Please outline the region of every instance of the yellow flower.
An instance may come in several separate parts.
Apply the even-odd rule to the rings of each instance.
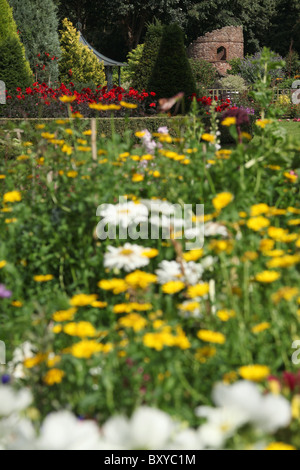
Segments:
[[[262,241],[261,239],[259,250],[263,252],[267,252],[272,251],[275,245],[275,241],[273,240],[267,239],[263,239]]]
[[[128,286],[126,282],[122,279],[118,279],[114,278],[116,279],[107,280],[103,280],[98,283],[98,287],[99,287],[104,290],[110,291],[111,289],[113,292],[113,294],[117,295],[124,292],[128,289]]]
[[[256,217],[261,215],[264,214],[268,213],[269,209],[270,209],[268,205],[264,203],[260,203],[262,204],[257,204],[252,206],[251,209],[251,217]]]
[[[281,300],[292,301],[299,293],[299,289],[295,287],[282,287],[282,288],[272,295],[272,301],[276,304],[278,304]]]
[[[249,228],[255,231],[259,231],[262,230],[262,229],[270,226],[270,221],[266,218],[262,216],[257,216],[259,217],[250,218],[247,223],[248,228]]]
[[[196,351],[195,357],[199,362],[203,364],[207,362],[208,359],[213,357],[215,356],[217,352],[216,348],[210,346],[206,346],[208,347],[198,348]]]
[[[300,395],[295,395],[292,400],[292,413],[293,419],[298,420],[300,419]]]
[[[253,261],[257,259],[258,259],[259,256],[258,253],[250,251],[246,251],[248,252],[245,252],[242,258],[241,258],[243,262],[248,261]]]
[[[3,260],[4,261],[0,261],[0,269],[4,268],[7,264],[7,262]]]
[[[169,294],[175,294],[179,292],[185,288],[185,283],[184,283],[180,281],[170,281],[162,286],[162,289],[164,293]]]
[[[260,273],[255,276],[255,280],[261,283],[272,283],[276,281],[281,277],[280,273],[279,273],[275,271],[265,271]]]
[[[126,316],[119,319],[119,325],[124,328],[131,328],[136,332],[138,332],[144,329],[147,324],[147,320],[140,315],[136,313],[131,313]]]
[[[67,177],[70,178],[76,178],[78,176],[78,172],[76,171],[70,171],[67,173]]]
[[[223,193],[218,194],[212,201],[215,208],[218,212],[219,211],[221,210],[231,203],[234,198],[234,197],[231,193],[227,192],[223,192]]]
[[[146,134],[146,132],[142,131],[144,132],[137,132],[136,131],[135,136],[139,138],[143,138]]]
[[[257,126],[262,128],[263,130],[266,126],[266,125],[270,124],[272,121],[273,120],[265,119],[263,120],[257,120],[256,123]]]
[[[52,386],[56,384],[60,384],[62,381],[65,375],[65,372],[61,370],[57,369],[51,369],[44,377],[43,379],[46,384],[50,386]]]
[[[210,249],[215,251],[218,254],[222,252],[227,252],[225,253],[230,254],[233,250],[234,246],[234,242],[231,240],[212,240],[210,243]]]
[[[55,356],[53,353],[49,355],[47,362],[47,367],[49,368],[53,368],[62,361],[60,356]]]
[[[1,174],[0,175],[0,180],[2,180],[6,178],[6,176]]]
[[[4,204],[9,202],[12,203],[16,202],[20,202],[22,199],[21,193],[18,191],[13,191],[4,194],[3,199]]]
[[[95,294],[90,295],[84,294],[80,294],[73,296],[71,300],[70,301],[70,305],[73,307],[80,307],[89,306],[94,302],[96,301],[98,296]]]
[[[199,330],[197,334],[197,337],[201,340],[205,342],[207,342],[215,344],[221,344],[221,345],[225,344],[226,340],[226,336],[221,333],[208,330]]]
[[[40,275],[34,276],[34,281],[39,283],[48,282],[54,279],[54,276],[49,274],[50,275]]]
[[[98,334],[97,333],[93,325],[89,322],[81,322],[77,323],[70,323],[64,326],[63,330],[67,335],[79,337],[83,338],[90,337],[94,337]]]
[[[203,284],[199,284],[192,286],[191,285],[188,289],[188,296],[193,299],[194,298],[198,297],[202,297],[206,296],[209,292],[209,284],[207,283],[201,283]]]
[[[183,257],[186,262],[193,261],[197,261],[201,258],[203,257],[204,251],[203,249],[199,249],[195,250],[192,250],[188,252],[183,254]]]
[[[13,301],[11,305],[16,308],[21,308],[23,305],[23,303],[19,301]]]
[[[292,207],[288,207],[287,211],[291,213],[296,215],[300,215],[300,209],[299,209]]]
[[[150,259],[153,258],[157,257],[159,253],[160,252],[156,249],[149,249],[145,251],[142,253],[142,257],[143,256]]]
[[[240,375],[243,379],[255,382],[260,382],[266,379],[271,373],[271,371],[269,367],[261,365],[250,365],[248,366],[244,366],[239,369],[239,373]]]
[[[142,182],[144,180],[144,176],[140,174],[134,174],[132,178],[132,181],[135,182]]]
[[[251,331],[255,334],[261,333],[262,332],[271,328],[271,324],[267,322],[266,322],[259,324],[253,327]]]
[[[234,310],[228,310],[224,309],[226,310],[220,310],[217,312],[217,316],[221,321],[226,322],[230,320],[231,318],[235,318],[236,314]]]
[[[136,109],[138,106],[136,104],[124,102],[125,101],[121,101],[120,104],[123,107],[129,109]]]
[[[274,258],[267,263],[267,267],[271,269],[274,268],[287,268],[295,265],[299,263],[300,261],[300,255],[287,255],[278,258]]]
[[[59,311],[55,312],[52,316],[52,319],[56,322],[61,322],[73,320],[74,317],[77,311],[77,309],[75,308],[71,308],[71,309]]]
[[[231,125],[235,125],[237,121],[235,117],[228,117],[224,119],[221,124],[224,126],[230,127]]]
[[[283,250],[279,250],[279,249],[277,250],[265,251],[263,254],[264,256],[273,258],[274,257],[279,257],[284,256],[285,252]]]
[[[13,219],[5,219],[5,223],[8,224],[16,223],[17,221],[17,219],[15,218],[11,218]]]
[[[94,308],[106,308],[108,304],[106,303],[108,302],[94,301],[96,302],[92,302],[91,306]]]
[[[280,442],[274,442],[270,444],[264,449],[267,451],[295,451],[297,450],[294,446]]]
[[[275,227],[270,227],[268,230],[268,235],[273,239],[276,241],[282,241],[282,238],[289,232],[286,230],[281,228]]]
[[[43,362],[47,359],[47,355],[40,353],[37,354],[37,355],[31,358],[25,359],[23,363],[24,367],[28,369],[31,369],[35,367]]]
[[[64,103],[69,103],[73,102],[77,99],[76,95],[70,96],[65,96],[67,95],[60,97],[59,100]]]
[[[79,358],[88,359],[92,357],[95,354],[99,352],[103,351],[103,345],[94,341],[84,340],[72,346],[71,351],[71,353],[74,357]]]
[[[118,304],[113,307],[113,309],[114,313],[119,314],[125,313],[129,313],[133,310],[132,309],[130,305],[131,304]]]
[[[61,333],[63,329],[61,325],[55,325],[52,330],[54,334],[59,334]]]
[[[211,134],[205,133],[200,137],[204,140],[204,141],[213,143],[215,140],[215,136]]]
[[[293,226],[295,226],[300,225],[300,219],[292,219],[294,220],[290,220],[288,223],[288,225]]]
[[[70,146],[66,144],[64,145],[63,145],[62,149],[61,149],[63,153],[66,153],[67,155],[71,155],[73,150],[74,149]]]
[[[296,183],[298,179],[298,176],[287,172],[285,172],[284,175],[291,183]]]
[[[125,280],[128,285],[133,288],[138,289],[136,288],[146,289],[148,288],[150,284],[158,282],[157,281],[157,276],[141,271],[138,270],[126,276]]]

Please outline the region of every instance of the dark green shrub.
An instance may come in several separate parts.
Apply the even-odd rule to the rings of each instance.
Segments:
[[[30,85],[34,79],[28,61],[26,60],[24,47],[20,40],[17,30],[16,24],[13,18],[12,9],[6,0],[0,0],[1,21],[0,22],[0,80],[5,82],[8,91],[14,90],[19,86],[23,86]]]
[[[0,79],[5,82],[8,92],[13,91],[19,86],[23,87],[32,85],[33,77],[30,73],[29,65],[25,58],[23,49],[18,38],[14,36],[9,36],[4,40],[0,42]]]
[[[184,43],[184,38],[182,30],[177,24],[164,27],[164,32],[156,62],[147,88],[157,93],[158,98],[169,98],[180,92],[184,92],[186,108],[190,105],[189,97],[196,92],[196,85],[191,68]]]

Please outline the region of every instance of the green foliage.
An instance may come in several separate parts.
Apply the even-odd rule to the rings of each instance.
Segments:
[[[54,82],[58,80],[58,61],[60,54],[60,48],[58,32],[58,26],[57,9],[52,0],[10,0],[10,3],[13,8],[13,15],[20,33],[20,37],[25,47],[26,55],[31,67],[35,72],[37,81],[46,82],[50,81]]]
[[[210,63],[205,60],[201,59],[189,59],[190,65],[198,88],[199,87],[211,87],[216,82],[218,75],[216,70],[214,66]]]
[[[140,91],[147,88],[150,79],[156,62],[162,38],[163,34],[163,25],[157,21],[153,24],[149,24],[147,32],[145,39],[145,42],[141,57],[136,67],[132,82],[132,86]]]
[[[241,65],[242,59],[240,58],[234,58],[229,61],[231,68],[228,72],[229,75],[238,75],[240,72]]]
[[[254,99],[260,106],[261,110],[261,116],[263,120],[267,116],[272,118],[276,114],[274,109],[270,105],[273,96],[273,92],[271,87],[272,79],[271,72],[276,70],[281,69],[285,66],[285,62],[283,60],[279,60],[274,53],[267,48],[264,48],[259,58],[253,61],[253,65],[258,67],[257,81],[255,83],[253,90],[250,94]]]
[[[19,38],[16,24],[13,18],[12,10],[7,1],[8,0],[0,0],[1,21],[0,24],[0,79],[5,82],[8,91],[14,90],[19,86],[29,86],[32,82],[33,77],[28,61],[26,60],[24,47]]]
[[[195,82],[184,44],[183,33],[178,24],[174,24],[165,27],[157,59],[153,71],[152,75],[149,81],[148,88],[157,93],[158,98],[169,98],[180,92],[184,92],[186,106],[188,106],[189,98],[196,90],[196,86]]]
[[[99,62],[95,54],[86,46],[80,43],[80,33],[76,31],[71,22],[66,18],[63,22],[63,29],[61,32],[61,45],[62,55],[59,65],[61,81],[70,81],[70,79],[79,83],[87,83],[91,81],[97,85],[105,85],[105,79],[104,64]]]
[[[300,75],[300,60],[299,55],[295,50],[291,49],[285,59],[286,63],[285,71],[289,78],[294,78],[295,75]]]

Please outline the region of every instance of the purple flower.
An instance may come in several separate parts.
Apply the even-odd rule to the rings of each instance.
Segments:
[[[8,375],[3,375],[1,379],[2,384],[5,385],[9,383],[10,383],[11,377]]]
[[[243,109],[239,108],[235,109],[230,109],[225,112],[222,117],[222,121],[223,120],[228,117],[235,117],[237,126],[241,126],[243,124],[249,124],[249,122],[250,122],[248,113]]]
[[[12,292],[6,289],[5,285],[1,284],[0,285],[0,298],[10,298],[12,296]]]

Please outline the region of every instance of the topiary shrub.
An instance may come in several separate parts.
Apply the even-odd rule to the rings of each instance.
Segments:
[[[23,87],[32,84],[33,76],[30,66],[25,56],[25,50],[17,32],[17,27],[13,18],[12,9],[6,0],[0,0],[1,21],[0,24],[0,80],[4,81],[8,92],[13,91],[19,86]]]
[[[155,65],[159,50],[163,34],[164,29],[162,24],[158,21],[153,24],[149,24],[145,39],[145,41],[141,56],[135,68],[134,73],[132,77],[131,86],[136,89],[140,91],[147,88],[153,70]]]
[[[191,68],[184,43],[184,37],[181,29],[176,23],[165,27],[159,51],[152,75],[149,81],[148,88],[156,93],[158,98],[170,98],[180,92],[184,92],[186,108],[188,109],[191,102],[189,98],[192,94],[196,92],[196,85]]]
[[[76,31],[72,23],[67,19],[63,19],[63,29],[61,32],[61,49],[62,53],[60,63],[59,61],[60,79],[63,81],[69,81],[71,80],[78,83],[86,83],[91,82],[103,86],[106,82],[104,67],[104,64],[99,62],[99,61],[95,54],[86,46],[80,43],[80,33]]]

